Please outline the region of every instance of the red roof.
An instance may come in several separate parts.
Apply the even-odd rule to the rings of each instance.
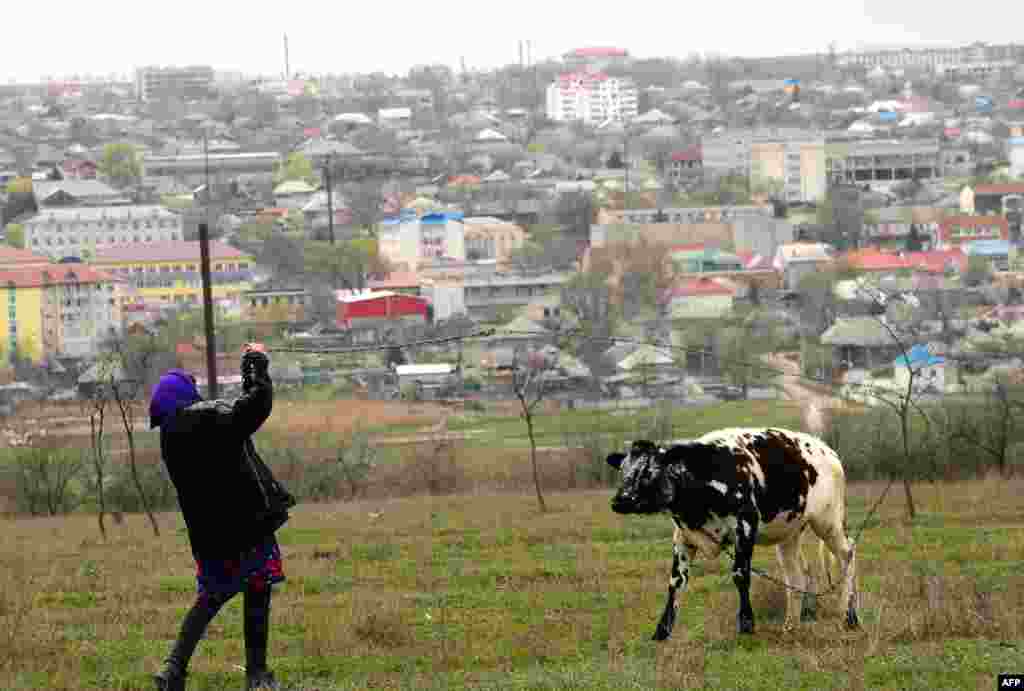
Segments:
[[[734,290],[710,278],[699,278],[684,281],[669,290],[668,293],[670,298],[681,297],[689,297],[723,295],[734,296]]]
[[[873,250],[858,250],[846,254],[845,258],[848,264],[853,268],[865,271],[882,271],[906,269],[912,268],[913,264],[906,258],[893,253],[881,252]]]
[[[673,161],[699,161],[703,158],[701,145],[698,144],[683,150],[674,152],[670,155]]]
[[[691,252],[700,252],[706,250],[706,243],[686,243],[688,244],[673,245],[670,249],[670,253]]]
[[[199,261],[200,257],[199,241],[163,241],[163,242],[128,244],[96,249],[94,263],[99,264],[121,262],[158,262],[181,261]],[[210,241],[210,260],[249,259],[248,255],[224,243],[217,241]]]
[[[984,184],[978,185],[975,189],[975,194],[988,195],[1024,194],[1024,183],[1005,183],[1001,184]]]
[[[39,265],[48,265],[52,263],[49,258],[45,256],[37,254],[27,250],[6,246],[0,246],[0,266],[13,268],[24,267]]]
[[[625,57],[629,54],[626,50],[612,47],[584,47],[573,50],[570,54],[575,57]]]
[[[559,75],[559,79],[563,86],[568,82],[581,81],[585,86],[587,82],[599,82],[607,80],[609,77],[606,73],[595,71],[586,71],[582,72],[563,73]]]
[[[952,263],[961,271],[966,270],[968,260],[967,256],[959,247],[947,250],[934,250],[926,252],[911,252],[904,255],[913,264],[914,268],[927,273],[944,273],[948,265]]]
[[[273,216],[283,218],[287,216],[290,210],[291,209],[286,208],[276,207],[266,208],[260,211],[259,215],[269,216]]]
[[[45,285],[85,284],[105,282],[120,282],[124,280],[83,264],[55,264],[47,267],[11,269],[0,271],[0,286],[12,284],[19,288],[41,287]]]

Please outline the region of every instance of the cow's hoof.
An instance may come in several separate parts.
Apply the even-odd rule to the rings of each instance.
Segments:
[[[860,628],[859,617],[856,610],[853,606],[850,606],[847,611],[846,616],[846,629],[855,630]]]
[[[754,620],[752,616],[748,615],[741,615],[738,616],[738,632],[741,634],[754,634]]]
[[[812,622],[817,620],[817,597],[812,594],[804,594],[802,599],[801,616],[801,621],[806,622]]]

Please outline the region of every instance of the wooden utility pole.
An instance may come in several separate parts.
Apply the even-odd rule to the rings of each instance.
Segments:
[[[209,399],[216,399],[218,395],[216,364],[216,350],[212,296],[212,285],[210,271],[209,226],[209,210],[212,194],[210,187],[207,135],[204,131],[204,158],[206,206],[205,211],[206,219],[199,225],[200,263],[207,361],[208,395]]]

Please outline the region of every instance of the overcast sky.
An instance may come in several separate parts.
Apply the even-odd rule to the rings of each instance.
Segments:
[[[317,74],[377,71],[404,74],[411,65],[437,61],[457,68],[463,56],[469,67],[491,67],[517,61],[518,40],[532,40],[536,58],[552,57],[582,46],[613,46],[627,49],[636,57],[685,56],[696,51],[748,57],[823,52],[832,40],[842,50],[881,45],[961,45],[978,40],[1004,44],[1018,38],[1011,21],[999,22],[997,16],[1008,11],[1000,2],[973,2],[970,11],[944,10],[932,0],[866,0],[838,3],[817,0],[788,0],[781,2],[561,2],[557,0],[525,0],[503,3],[456,0],[430,3],[384,2],[305,3],[258,0],[242,3],[211,0],[176,0],[153,3],[123,0],[34,2],[5,2],[0,82],[37,80],[44,75],[131,73],[135,67],[148,64],[211,64],[215,69],[235,69],[250,74],[282,74],[284,67],[282,33],[288,33],[292,70]]]

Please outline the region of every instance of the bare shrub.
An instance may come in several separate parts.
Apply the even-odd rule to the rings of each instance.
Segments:
[[[57,515],[66,513],[74,509],[80,500],[80,494],[76,489],[84,464],[83,456],[77,452],[49,449],[23,448],[16,449],[12,455],[12,461],[15,477],[18,510],[34,515],[46,514]]]

